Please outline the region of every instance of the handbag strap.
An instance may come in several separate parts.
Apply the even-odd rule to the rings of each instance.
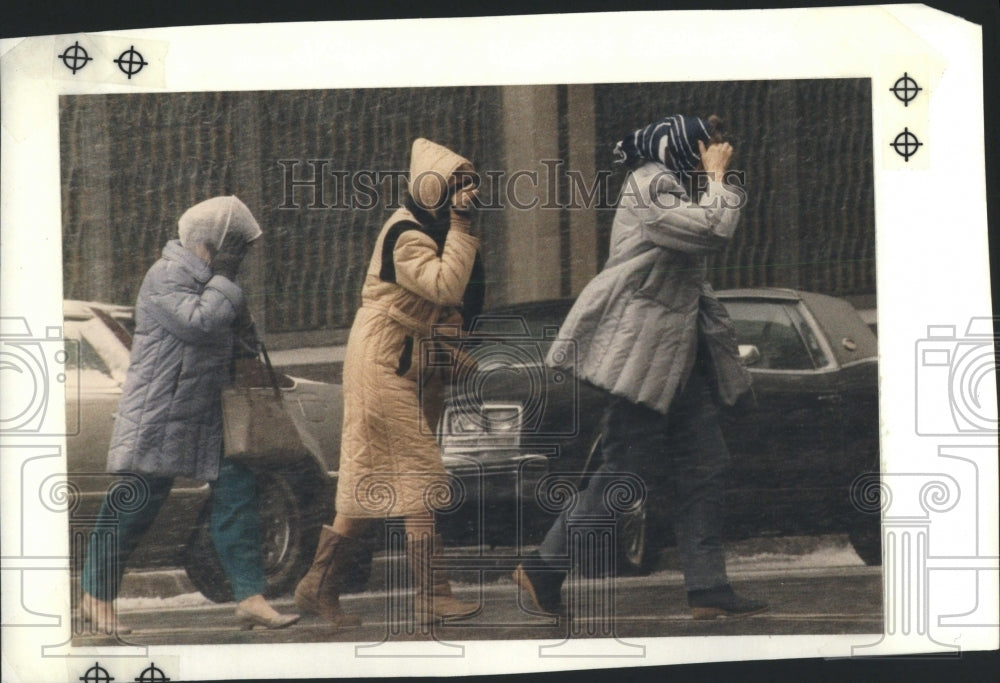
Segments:
[[[262,355],[266,366],[274,393],[277,399],[281,400],[281,393],[276,373],[274,370],[265,345],[263,341],[257,333],[255,324],[251,319],[251,331],[256,340],[260,350],[260,355]]]

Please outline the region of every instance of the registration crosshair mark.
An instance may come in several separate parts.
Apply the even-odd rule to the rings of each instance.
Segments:
[[[87,670],[84,676],[79,677],[79,680],[85,683],[109,683],[115,680],[114,676],[110,676],[109,672],[96,661],[94,666]]]
[[[164,683],[172,679],[168,678],[160,668],[151,663],[139,676],[133,680],[137,683]]]
[[[909,102],[913,101],[922,89],[913,78],[909,76],[908,72],[904,72],[904,75],[898,79],[890,90],[900,100],[904,103],[904,107],[908,107]]]
[[[59,57],[67,68],[71,70],[72,74],[75,75],[77,71],[82,70],[92,59],[85,48],[79,45],[79,41],[75,41],[74,45],[67,47]]]
[[[144,60],[142,55],[131,45],[129,49],[125,51],[114,61],[122,72],[126,74],[129,81],[133,75],[137,74],[149,63]]]
[[[903,156],[905,162],[908,162],[910,157],[914,155],[923,144],[907,127],[904,131],[898,134],[890,145],[899,155]]]

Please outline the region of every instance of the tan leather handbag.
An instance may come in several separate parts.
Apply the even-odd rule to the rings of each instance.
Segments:
[[[271,387],[250,387],[234,385],[224,388],[222,395],[225,457],[250,465],[261,464],[278,464],[301,459],[304,450],[298,430],[285,403],[275,372],[263,343],[259,342],[260,353],[266,366]]]

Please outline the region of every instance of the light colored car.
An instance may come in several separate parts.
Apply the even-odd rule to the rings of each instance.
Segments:
[[[268,596],[280,595],[292,589],[311,563],[321,526],[333,518],[343,412],[342,386],[278,374],[284,402],[298,428],[300,440],[287,446],[300,457],[291,464],[256,467]],[[72,512],[75,529],[94,517],[107,491],[119,478],[104,472],[110,438],[130,355],[133,312],[131,307],[79,301],[64,301],[64,336],[67,341],[66,385],[68,421],[80,426],[68,439],[69,478],[79,495]],[[208,534],[208,483],[178,477],[166,503],[129,563],[130,568],[184,567],[193,584],[207,597],[218,602],[232,600],[231,593]],[[545,457],[506,450],[480,454],[448,453],[444,462],[462,495],[450,509],[441,528],[473,542],[486,542],[489,536],[485,511],[496,508],[495,517],[508,518],[507,508],[521,501],[547,467]],[[80,566],[88,535],[72,539],[76,567]],[[368,576],[358,576],[355,587],[363,586]],[[260,383],[266,382],[266,372],[260,371]]]

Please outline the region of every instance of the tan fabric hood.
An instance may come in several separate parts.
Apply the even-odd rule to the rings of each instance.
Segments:
[[[419,206],[434,213],[446,205],[447,179],[458,170],[473,171],[471,162],[443,146],[423,138],[419,138],[412,144],[409,178],[409,190],[412,197]]]

